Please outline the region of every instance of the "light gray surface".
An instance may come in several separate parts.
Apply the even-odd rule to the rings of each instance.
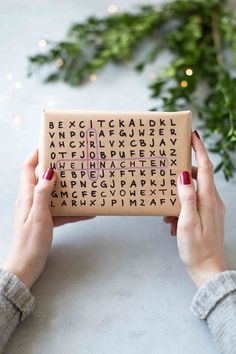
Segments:
[[[195,291],[195,287],[187,276],[178,256],[176,239],[169,236],[168,228],[158,217],[98,217],[94,220],[56,229],[53,247],[46,270],[33,290],[37,300],[36,311],[15,332],[6,350],[7,354],[65,353],[92,354],[140,354],[147,353],[212,354],[216,352],[213,342],[204,323],[195,318],[190,312],[189,306]],[[28,80],[25,76],[26,56],[39,50],[37,44],[38,40],[45,37],[56,39],[62,38],[69,24],[78,19],[83,20],[89,15],[96,13],[100,15],[105,14],[109,1],[57,1],[36,0],[32,3],[25,0],[4,2],[0,4],[1,41],[0,52],[0,140],[1,144],[0,223],[1,230],[0,245],[0,260],[4,259],[10,242],[15,200],[18,186],[19,166],[29,151],[37,144],[40,121],[41,109],[48,106],[48,101],[53,100],[56,108],[146,110],[155,103],[148,98],[147,86],[153,69],[164,64],[163,60],[147,68],[144,74],[140,76],[128,67],[116,68],[109,66],[102,73],[98,73],[98,80],[77,89],[70,88],[63,84],[43,85],[38,77]],[[236,178],[229,183],[225,182],[222,174],[218,174],[215,180],[227,206],[226,227],[226,251],[230,267],[236,269],[236,240],[235,193]],[[120,9],[131,8],[132,4],[143,3],[143,1],[128,1],[120,0],[116,2]],[[7,81],[5,77],[7,72],[12,72],[14,76],[12,81]],[[15,81],[22,81],[23,87],[18,90],[14,86]],[[22,117],[22,124],[16,124],[14,120],[15,115]]]

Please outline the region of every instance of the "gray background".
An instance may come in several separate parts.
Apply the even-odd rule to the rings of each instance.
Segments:
[[[66,226],[56,229],[53,246],[45,271],[33,289],[38,302],[34,313],[19,326],[12,337],[6,351],[9,354],[63,353],[96,354],[134,354],[153,353],[210,354],[217,353],[205,323],[192,316],[189,307],[196,288],[187,275],[178,255],[175,238],[170,237],[168,227],[163,224],[162,218],[154,217],[98,217],[94,220]],[[59,39],[64,37],[65,31],[72,22],[84,19],[91,14],[106,15],[109,1],[56,0],[56,1],[36,0],[32,1],[0,1],[0,78],[0,127],[1,157],[0,172],[1,176],[0,193],[0,261],[4,259],[10,242],[15,200],[18,187],[19,167],[28,153],[37,143],[42,108],[52,106],[56,108],[146,110],[155,104],[149,97],[147,87],[154,70],[166,63],[164,58],[149,66],[141,76],[127,66],[115,68],[111,65],[98,74],[98,80],[77,88],[71,88],[61,83],[54,85],[43,85],[39,74],[29,80],[26,76],[26,57],[39,51],[38,42],[41,38]],[[235,268],[236,243],[235,192],[236,178],[228,184],[221,173],[216,175],[216,183],[227,207],[226,224],[226,254],[230,268]],[[132,5],[144,2],[137,0],[128,1],[116,0],[119,9],[132,9]],[[11,81],[5,80],[8,72],[14,73]],[[16,89],[15,84],[19,80],[22,84],[22,89]],[[194,118],[194,127],[199,123]],[[213,161],[217,163],[217,158],[212,156]]]

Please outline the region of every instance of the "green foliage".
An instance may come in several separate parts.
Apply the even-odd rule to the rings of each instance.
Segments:
[[[49,41],[50,47],[46,54],[40,54],[30,57],[30,74],[36,69],[51,64],[50,68],[51,72],[46,78],[46,82],[62,80],[71,85],[80,85],[92,74],[97,72],[108,63],[122,64],[133,62],[136,70],[142,72],[147,64],[153,61],[163,52],[167,50],[173,54],[173,58],[167,65],[162,72],[159,71],[149,87],[151,91],[151,97],[161,99],[162,104],[150,110],[163,109],[169,111],[193,107],[202,121],[201,127],[205,138],[211,138],[212,142],[209,149],[220,156],[220,161],[215,171],[223,170],[226,179],[232,178],[235,167],[231,158],[236,149],[236,77],[235,73],[236,63],[236,13],[229,8],[227,0],[177,0],[163,5],[159,10],[153,6],[140,6],[133,12],[123,12],[111,15],[100,19],[95,16],[89,17],[85,22],[72,25],[68,33],[66,41],[55,43]],[[152,43],[152,48],[141,62],[135,62],[137,50],[141,48],[148,39]],[[63,65],[59,68],[54,64],[59,58],[63,60]]]

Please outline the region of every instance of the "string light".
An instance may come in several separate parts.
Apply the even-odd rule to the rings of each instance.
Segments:
[[[49,101],[48,99],[47,106],[52,107],[55,105],[55,101],[51,99]]]
[[[14,85],[16,89],[20,89],[22,87],[22,83],[19,81],[15,82],[15,85]]]
[[[22,121],[22,117],[18,115],[17,114],[14,118],[14,123],[18,125],[20,125]]]
[[[46,47],[48,43],[46,39],[40,39],[38,42],[38,46],[42,48]]]
[[[187,68],[189,69],[185,69],[187,70],[185,71],[187,76],[192,76],[193,74],[193,70],[191,68]]]
[[[58,58],[55,63],[58,68],[62,67],[64,64],[64,60],[60,58]]]
[[[11,81],[13,78],[13,74],[10,72],[6,74],[6,80]]]
[[[184,81],[181,81],[180,85],[182,86],[180,87],[186,88],[188,86],[188,82],[186,80],[182,80]]]
[[[97,80],[97,76],[94,72],[93,74],[91,74],[89,78],[90,78],[90,81],[96,81]]]
[[[110,4],[107,9],[108,13],[114,13],[118,11],[118,8],[116,4]]]
[[[153,72],[148,75],[150,80],[154,80],[156,78],[156,74]]]

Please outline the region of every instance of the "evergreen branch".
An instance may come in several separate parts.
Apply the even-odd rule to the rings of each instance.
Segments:
[[[236,79],[233,71],[236,67],[236,13],[229,9],[228,0],[174,0],[158,9],[154,6],[149,5],[138,7],[134,12],[122,12],[102,18],[91,16],[83,23],[76,23],[69,29],[66,41],[54,43],[49,41],[50,47],[44,55],[40,53],[29,58],[30,66],[30,73],[44,66],[49,68],[49,74],[46,78],[46,82],[61,80],[71,85],[79,85],[86,81],[90,75],[100,70],[107,64],[111,62],[117,65],[133,62],[136,70],[142,72],[148,64],[156,59],[163,51],[168,50],[175,55],[162,72],[158,73],[150,85],[151,97],[159,99],[160,104],[152,109],[174,110],[194,108],[202,122],[202,127],[205,139],[214,137],[218,139],[209,145],[209,150],[219,155],[221,160],[214,171],[223,170],[226,179],[232,178],[235,167],[231,156],[236,151]],[[143,60],[138,63],[135,59],[137,52],[148,39],[152,41],[153,47]],[[205,91],[200,90],[202,83],[207,87]],[[61,65],[56,67],[58,60]]]

